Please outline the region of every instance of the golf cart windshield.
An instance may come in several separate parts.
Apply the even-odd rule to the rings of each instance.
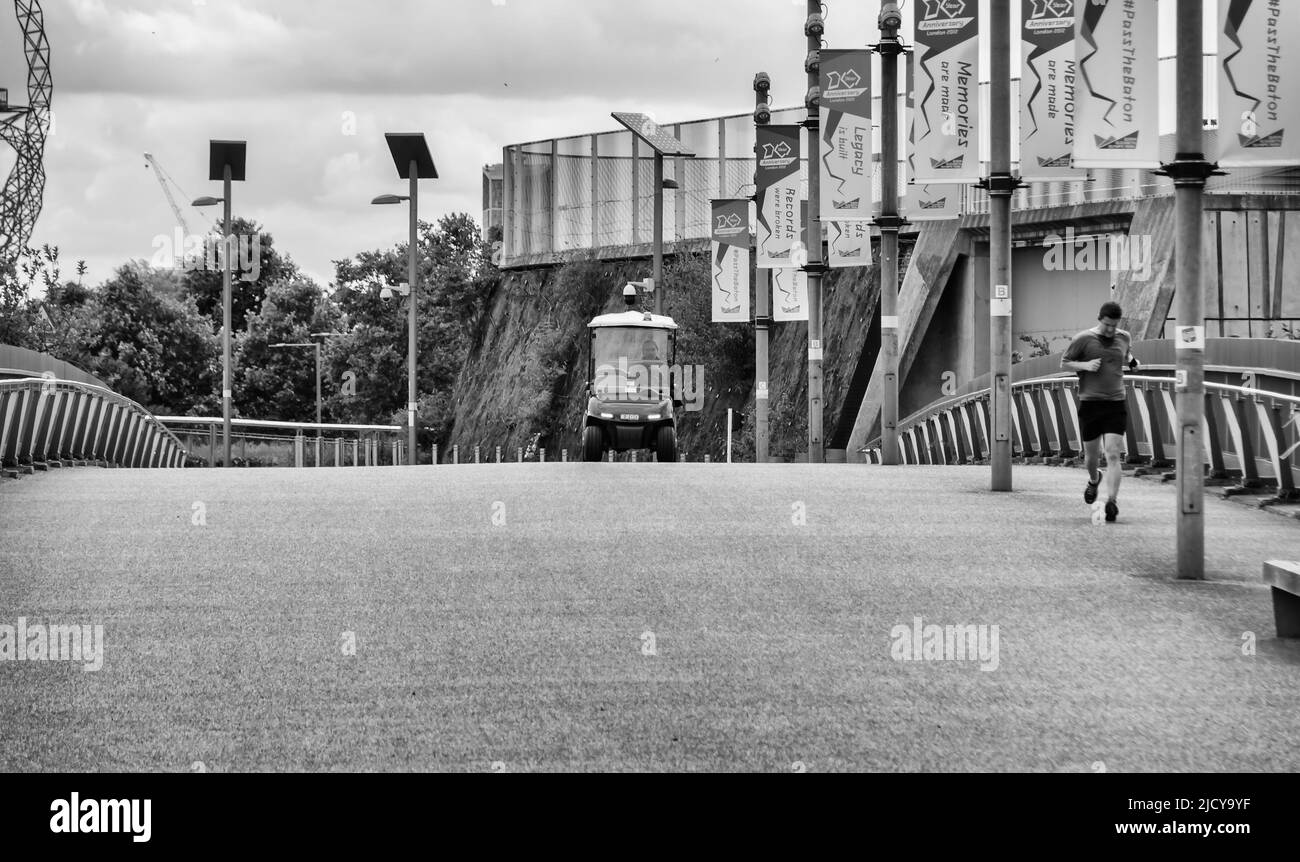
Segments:
[[[669,386],[670,334],[668,330],[648,327],[594,327],[592,331],[592,375],[594,395],[601,400],[661,401],[670,397]]]

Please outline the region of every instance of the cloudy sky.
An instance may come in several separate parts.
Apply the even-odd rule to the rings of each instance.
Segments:
[[[481,166],[500,161],[503,144],[615,129],[610,110],[641,110],[667,122],[745,112],[752,108],[751,78],[760,68],[772,74],[775,105],[802,104],[804,0],[200,0],[42,0],[52,57],[54,130],[47,144],[45,205],[31,242],[58,244],[66,270],[85,258],[94,284],[127,259],[152,257],[156,237],[173,233],[174,217],[142,153],[151,152],[189,197],[220,194],[220,185],[206,180],[208,139],[242,139],[248,141],[248,180],[234,187],[235,213],[261,223],[282,250],[322,284],[332,280],[332,260],[402,241],[406,232],[404,209],[367,205],[376,193],[404,191],[384,141],[384,131],[422,131],[428,139],[441,178],[421,184],[420,214],[426,221],[460,210],[481,218]],[[826,41],[830,47],[859,47],[876,40],[877,0],[829,0]],[[25,63],[11,5],[0,6],[0,81],[15,103],[25,102]],[[183,208],[193,230],[218,209]],[[13,151],[0,146],[0,171],[7,175]]]

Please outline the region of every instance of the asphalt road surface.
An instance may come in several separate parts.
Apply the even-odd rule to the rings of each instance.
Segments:
[[[0,660],[0,770],[138,771],[431,770],[474,771],[1295,771],[1300,769],[1300,641],[1278,641],[1260,564],[1270,558],[1300,559],[1300,522],[1207,498],[1207,581],[1175,582],[1173,487],[1126,479],[1117,524],[1094,524],[1082,499],[1082,470],[1016,466],[1014,493],[991,494],[988,467],[549,463],[394,468],[195,470],[65,469],[0,483],[0,627],[102,624],[102,666],[85,671],[85,661]],[[968,626],[946,641],[931,626]]]

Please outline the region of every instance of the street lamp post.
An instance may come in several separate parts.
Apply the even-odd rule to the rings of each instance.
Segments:
[[[223,194],[222,198],[202,197],[193,202],[193,206],[208,206],[223,202],[222,250],[224,259],[222,304],[223,314],[223,372],[222,395],[223,425],[223,467],[231,467],[231,402],[232,398],[231,353],[232,258],[234,253],[231,231],[231,182],[245,181],[246,142],[210,140],[209,179],[223,181]]]
[[[315,383],[316,405],[316,423],[319,427],[323,423],[321,372],[321,341],[287,343],[282,342],[269,344],[269,348],[290,348],[313,347],[315,354]],[[316,466],[321,466],[322,448],[321,428],[317,427],[315,450],[316,458]],[[334,333],[318,332],[309,333],[313,338],[320,337],[326,337]]]
[[[417,179],[437,179],[437,173],[423,133],[385,133],[386,139],[400,178],[409,179],[409,196],[381,195],[372,200],[372,204],[395,204],[405,199],[409,202],[408,283],[409,288],[408,307],[408,463],[415,463],[417,454],[416,427],[417,400],[416,393],[416,315],[418,196]]]

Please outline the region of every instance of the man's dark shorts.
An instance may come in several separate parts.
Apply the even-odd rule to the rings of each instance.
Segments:
[[[1078,415],[1082,439],[1086,441],[1093,440],[1104,434],[1118,434],[1122,435],[1126,433],[1127,419],[1126,401],[1083,401],[1079,403]]]

